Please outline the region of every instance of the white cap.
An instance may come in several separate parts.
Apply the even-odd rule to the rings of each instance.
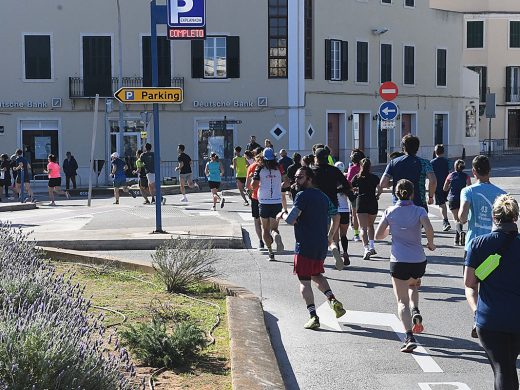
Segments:
[[[119,158],[119,154],[116,152],[115,152],[111,154],[111,158]]]
[[[345,169],[345,166],[343,162],[339,161],[335,163],[335,167],[336,167],[342,171],[342,173]]]

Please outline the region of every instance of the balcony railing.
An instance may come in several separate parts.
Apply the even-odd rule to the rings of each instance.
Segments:
[[[84,78],[76,77],[69,77],[69,98],[73,99],[80,98],[94,98],[97,93],[102,97],[113,97],[113,95],[119,88],[118,78],[114,77],[105,80],[100,78],[100,79],[85,80]],[[143,77],[122,77],[122,87],[143,87]],[[184,77],[175,77],[170,80],[170,83],[161,83],[161,87],[177,87],[184,88]]]

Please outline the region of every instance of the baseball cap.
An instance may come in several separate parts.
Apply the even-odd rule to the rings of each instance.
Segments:
[[[336,167],[342,171],[342,173],[345,169],[345,166],[343,162],[339,161],[335,163],[335,167]]]
[[[265,148],[263,152],[263,156],[265,160],[275,160],[275,156],[274,152],[272,148]]]
[[[111,154],[111,158],[119,158],[119,154],[116,152],[115,152]]]

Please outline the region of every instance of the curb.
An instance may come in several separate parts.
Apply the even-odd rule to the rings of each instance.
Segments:
[[[227,295],[226,300],[230,341],[232,389],[236,390],[285,389],[283,380],[265,323],[264,314],[260,299],[250,291],[242,287],[236,286],[222,279],[210,279]],[[95,254],[69,250],[65,250],[39,246],[47,256],[57,260],[102,265],[109,263],[117,267],[149,273],[156,272],[151,265],[140,261],[125,260],[111,256],[102,256]]]
[[[0,207],[0,212],[15,211],[27,210],[32,209],[36,209],[37,205],[34,203],[15,203],[11,204],[2,204]]]

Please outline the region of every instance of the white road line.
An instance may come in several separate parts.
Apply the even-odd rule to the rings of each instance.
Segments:
[[[403,333],[402,324],[395,314],[387,313],[352,311],[347,310],[346,314],[339,319],[336,319],[327,302],[326,302],[317,309],[317,313],[320,319],[320,322],[336,330],[345,331],[339,323],[379,326],[383,326],[390,327],[397,335],[402,342],[405,338],[405,333]],[[411,354],[423,371],[427,373],[439,373],[444,371],[440,367],[428,353],[424,347],[419,344],[415,351]]]
[[[254,221],[254,219],[251,214],[252,213],[242,212],[238,212],[237,214],[245,221]]]

